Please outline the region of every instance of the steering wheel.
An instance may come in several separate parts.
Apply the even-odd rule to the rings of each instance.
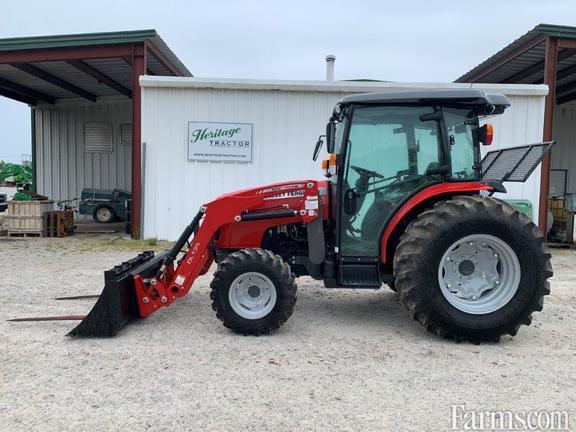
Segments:
[[[350,168],[357,172],[360,176],[365,177],[371,177],[383,179],[385,177],[380,174],[374,171],[369,170],[367,169],[352,165],[350,165]]]
[[[401,188],[408,184],[412,183],[416,180],[420,179],[424,176],[418,175],[403,174],[398,176],[396,180],[386,185],[381,187],[381,190],[386,189],[388,194]]]

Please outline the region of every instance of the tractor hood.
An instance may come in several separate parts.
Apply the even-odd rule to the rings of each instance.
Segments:
[[[217,200],[234,196],[239,197],[269,194],[271,192],[277,191],[277,194],[263,198],[265,200],[271,200],[284,198],[288,199],[292,198],[303,197],[306,193],[306,189],[313,188],[317,183],[319,187],[326,181],[322,181],[306,179],[307,180],[297,180],[271,184],[253,188],[249,188],[226,194],[221,195],[215,199]]]

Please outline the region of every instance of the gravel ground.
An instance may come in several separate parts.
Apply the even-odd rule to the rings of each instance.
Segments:
[[[516,338],[505,337],[499,344],[458,344],[431,336],[407,315],[391,290],[328,290],[309,278],[300,278],[298,303],[291,319],[273,336],[256,338],[234,335],[222,326],[211,310],[208,293],[210,275],[200,278],[187,297],[179,300],[174,305],[124,329],[116,339],[80,340],[63,337],[73,326],[72,322],[8,323],[3,318],[88,312],[92,301],[55,302],[55,296],[99,292],[103,285],[103,270],[136,254],[123,241],[113,242],[88,241],[79,237],[67,239],[0,239],[0,431],[70,430],[152,430],[156,431],[197,430],[410,430],[423,431],[450,430],[451,404],[464,404],[469,410],[530,410],[556,409],[570,411],[571,428],[576,428],[576,339],[573,328],[576,317],[576,254],[567,250],[555,252],[552,293],[531,327],[523,327]]]

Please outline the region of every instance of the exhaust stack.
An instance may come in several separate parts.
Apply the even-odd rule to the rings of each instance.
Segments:
[[[328,56],[327,54],[325,58],[326,62],[326,81],[334,81],[334,64],[336,59],[335,55],[333,55],[329,54]]]

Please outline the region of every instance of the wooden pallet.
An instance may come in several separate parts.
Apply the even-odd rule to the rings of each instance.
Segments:
[[[40,231],[8,231],[7,233],[8,237],[42,237],[42,232]]]

